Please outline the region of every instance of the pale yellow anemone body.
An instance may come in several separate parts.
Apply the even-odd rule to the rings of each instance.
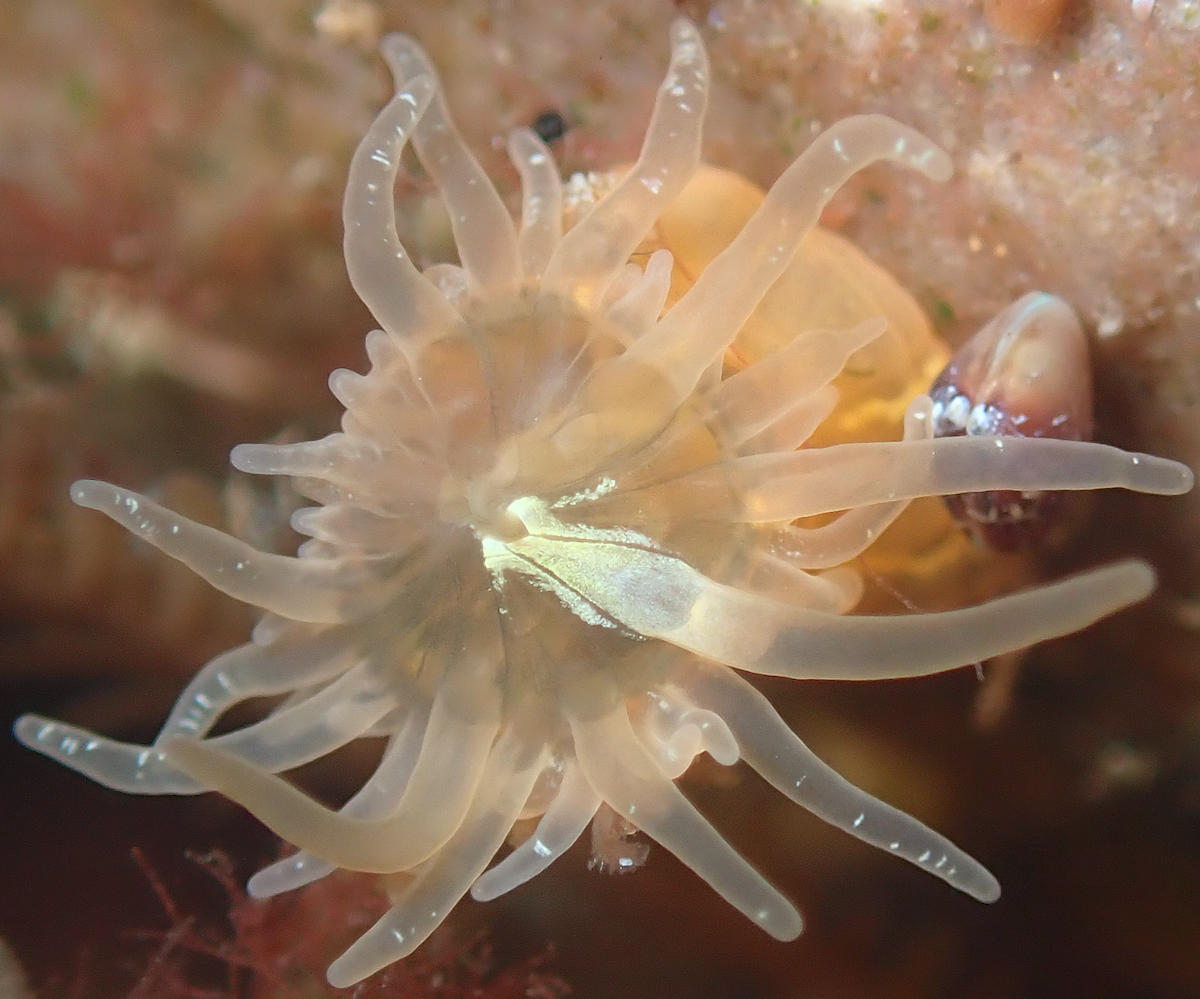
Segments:
[[[293,515],[292,526],[310,538],[294,557],[266,554],[109,483],[77,482],[71,494],[189,566],[216,587],[264,611],[251,641],[210,661],[189,685],[151,746],[124,744],[43,717],[20,718],[15,733],[29,746],[112,788],[132,793],[226,793],[300,850],[252,878],[252,893],[272,896],[343,868],[386,874],[393,908],[328,969],[330,982],[343,987],[414,951],[466,892],[483,901],[518,887],[567,850],[604,803],[678,857],[748,918],[782,941],[802,931],[797,908],[731,847],[674,784],[700,752],[728,765],[743,759],[780,792],[832,823],[985,901],[1000,893],[990,872],[936,832],[852,786],[813,755],[742,673],[859,680],[937,673],[1074,630],[1147,596],[1155,575],[1135,559],[967,608],[934,614],[849,616],[864,588],[855,564],[915,497],[993,489],[1085,489],[1117,486],[1170,495],[1191,487],[1191,472],[1174,462],[1079,441],[932,437],[928,355],[903,370],[889,358],[929,332],[887,335],[905,321],[876,301],[878,275],[838,239],[811,233],[823,206],[851,173],[884,158],[943,180],[950,160],[921,134],[879,115],[847,119],[829,128],[787,169],[718,254],[689,259],[691,211],[671,212],[697,168],[708,87],[708,60],[699,30],[683,19],[671,27],[671,60],[638,161],[564,232],[562,183],[550,152],[528,128],[512,133],[508,150],[523,184],[516,223],[450,121],[432,65],[415,40],[394,34],[383,45],[397,88],[353,157],[344,201],[346,262],[352,283],[383,329],[367,335],[368,373],[334,372],[329,384],[346,408],[341,431],[302,445],[239,445],[231,460],[246,473],[287,475],[314,504]],[[460,260],[418,271],[396,235],[393,188],[403,147],[410,141],[447,205]],[[361,738],[386,740],[377,769],[339,811],[327,809],[278,775]],[[266,718],[214,736],[211,729],[233,704],[265,695],[280,698]],[[540,815],[533,833],[488,870],[516,819]],[[818,446],[839,391],[852,398],[836,444]],[[903,413],[900,441],[871,435],[914,392]],[[637,254],[658,223],[664,248]],[[847,267],[855,276],[837,285],[820,270]],[[869,373],[869,399],[849,387]]]
[[[736,373],[791,342],[797,329],[849,329],[881,316],[888,323],[882,334],[853,354],[829,386],[835,396],[832,409],[803,445],[807,448],[898,437],[909,402],[927,391],[952,354],[912,295],[894,277],[843,236],[816,225],[801,242],[790,264],[764,295],[726,352],[726,373]],[[896,594],[913,606],[930,608],[982,599],[1030,579],[1028,562],[1020,558],[1000,558],[972,543],[936,497],[917,497],[863,558],[862,567],[888,581],[883,594],[865,593],[859,609],[895,603]],[[756,184],[735,172],[701,163],[676,200],[662,213],[632,258],[643,262],[657,249],[667,249],[675,260],[667,306],[683,296],[709,263],[730,244],[766,197]],[[609,174],[572,179],[591,201],[612,189],[627,170],[623,167]],[[576,213],[568,203],[568,222]]]

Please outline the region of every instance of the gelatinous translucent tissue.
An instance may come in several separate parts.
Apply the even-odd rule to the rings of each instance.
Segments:
[[[292,518],[307,540],[295,558],[263,553],[112,484],[78,482],[72,495],[188,565],[216,587],[265,611],[251,641],[210,661],[186,689],[152,746],[127,745],[32,715],[15,726],[25,744],[110,787],[134,794],[192,794],[214,789],[242,803],[300,851],[256,874],[249,887],[259,897],[287,891],[342,867],[385,874],[395,906],[328,969],[331,983],[346,986],[414,950],[466,892],[489,900],[535,876],[573,843],[603,802],[679,857],[743,914],[784,941],[801,932],[798,910],[727,844],[673,783],[701,751],[728,765],[742,758],[785,795],[861,839],[902,857],[983,901],[1000,892],[989,871],[923,824],[854,788],[813,755],[739,671],[798,678],[919,677],[1078,629],[1149,594],[1155,579],[1147,564],[1129,560],[960,611],[890,617],[847,616],[862,588],[850,564],[915,496],[985,490],[1126,488],[1173,495],[1191,487],[1191,472],[1171,461],[1077,441],[932,437],[929,398],[912,401],[901,441],[799,449],[829,407],[829,381],[852,351],[883,332],[882,321],[845,331],[796,329],[793,342],[733,375],[722,369],[725,352],[837,187],[861,167],[884,158],[940,181],[951,173],[947,156],[915,131],[881,116],[850,117],[827,130],[787,169],[732,243],[665,312],[673,258],[661,249],[640,268],[629,257],[696,168],[708,88],[708,60],[697,28],[681,19],[671,29],[671,58],[639,158],[627,175],[572,228],[562,232],[562,185],[550,151],[528,128],[513,131],[507,146],[524,188],[516,224],[450,121],[433,67],[415,40],[395,34],[383,42],[397,92],[367,133],[351,164],[344,209],[346,262],[352,282],[383,328],[367,336],[368,374],[334,371],[329,385],[346,408],[341,430],[312,443],[236,447],[233,465],[252,474],[288,475],[313,503]],[[410,142],[448,205],[460,262],[417,270],[397,238],[392,190],[401,150]],[[276,775],[369,735],[388,739],[377,770],[339,812],[328,810]],[[265,694],[283,698],[263,720],[212,738],[208,731],[232,704]],[[541,816],[533,835],[485,871],[518,817]],[[795,526],[796,518],[845,510],[821,528]]]

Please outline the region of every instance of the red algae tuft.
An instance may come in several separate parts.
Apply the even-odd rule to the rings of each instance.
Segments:
[[[346,936],[364,930],[389,907],[376,878],[343,873],[312,885],[292,895],[265,901],[250,898],[239,886],[230,857],[221,851],[187,855],[226,895],[228,910],[224,920],[185,913],[162,876],[137,849],[133,856],[161,905],[169,926],[164,930],[146,930],[135,933],[155,947],[136,984],[121,999],[312,999],[345,995],[360,999],[563,999],[573,993],[569,986],[548,968],[554,957],[550,947],[530,957],[499,963],[485,931],[465,936],[451,925],[440,928],[413,960],[391,965],[351,990],[329,990],[323,968]],[[85,982],[77,984],[77,999],[90,999]]]

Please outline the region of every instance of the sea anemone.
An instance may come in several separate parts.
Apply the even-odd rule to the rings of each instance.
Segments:
[[[292,526],[309,537],[294,557],[263,553],[122,488],[87,480],[71,494],[190,567],[214,586],[265,611],[249,642],[210,661],[186,689],[152,746],[123,744],[38,716],[19,719],[15,733],[27,745],[115,790],[147,794],[225,793],[301,850],[250,880],[259,897],[295,888],[340,867],[385,874],[394,907],[329,968],[329,982],[345,986],[414,951],[468,890],[489,900],[533,877],[571,845],[604,803],[680,858],[741,912],[781,941],[802,931],[799,912],[725,841],[674,784],[701,751],[728,765],[742,758],[783,794],[863,840],[904,858],[982,901],[1000,891],[988,870],[921,823],[858,790],[817,759],[739,671],[798,678],[874,679],[932,674],[1069,632],[1147,596],[1155,580],[1147,564],[1129,560],[963,610],[901,616],[846,616],[862,591],[853,563],[913,497],[990,490],[1125,488],[1170,495],[1190,488],[1191,471],[1174,462],[1074,440],[933,436],[929,397],[910,403],[902,440],[803,448],[832,406],[830,383],[852,356],[884,331],[883,318],[842,330],[797,327],[777,348],[750,363],[725,364],[729,350],[840,184],[860,168],[884,158],[944,180],[950,159],[920,134],[883,116],[850,117],[829,128],[785,171],[739,233],[668,309],[673,256],[658,249],[639,267],[629,259],[696,170],[708,89],[708,61],[698,29],[684,19],[671,27],[671,59],[638,161],[581,219],[563,233],[562,184],[550,152],[529,128],[512,132],[507,147],[524,187],[518,226],[452,124],[430,61],[413,39],[392,34],[382,46],[398,88],[353,156],[344,207],[346,261],[353,285],[383,328],[367,335],[368,374],[335,371],[329,385],[346,408],[341,431],[316,442],[236,447],[232,464],[249,473],[287,475],[315,505],[295,512]],[[460,262],[417,270],[398,239],[392,191],[403,148],[410,141],[447,205]],[[277,775],[365,736],[388,739],[376,771],[338,812],[325,808]],[[233,704],[265,695],[283,698],[263,720],[213,737],[207,733]],[[485,869],[518,819],[541,816],[534,832],[486,874]]]

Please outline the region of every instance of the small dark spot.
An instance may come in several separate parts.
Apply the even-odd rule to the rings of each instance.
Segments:
[[[567,123],[563,115],[558,111],[551,109],[542,112],[536,116],[531,127],[543,142],[549,143],[561,138],[567,130]]]
[[[952,305],[946,300],[940,298],[934,301],[933,308],[936,320],[940,323],[948,323],[953,321],[956,317],[955,311]]]
[[[931,12],[924,12],[918,21],[920,30],[926,33],[932,33],[938,30],[943,21],[943,17],[939,14]]]

